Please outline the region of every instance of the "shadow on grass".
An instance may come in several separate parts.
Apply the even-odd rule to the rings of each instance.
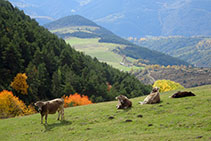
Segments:
[[[123,109],[124,112],[126,112],[130,111],[133,107],[130,107],[126,109]]]
[[[58,123],[48,124],[44,124],[45,130],[44,132],[50,131],[52,129],[56,127],[64,126],[72,124],[72,122],[71,121],[63,120]]]
[[[120,111],[126,112],[130,111],[133,107],[130,107],[126,109],[117,109],[117,112],[122,112]]]

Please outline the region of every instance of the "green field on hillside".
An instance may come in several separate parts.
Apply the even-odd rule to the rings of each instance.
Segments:
[[[56,32],[63,33],[63,34],[66,33],[83,32],[92,33],[91,31],[93,31],[100,28],[97,27],[89,26],[75,26],[71,27],[67,27],[56,29],[50,31],[54,33]]]
[[[65,40],[68,43],[74,48],[79,51],[84,52],[84,53],[93,57],[96,57],[99,61],[104,62],[118,69],[126,71],[130,71],[132,69],[140,69],[140,67],[132,66],[133,67],[128,67],[120,65],[120,61],[121,62],[123,57],[111,51],[115,48],[118,47],[124,47],[124,45],[109,43],[101,43],[99,42],[99,38],[92,38],[88,39],[76,38],[69,38]],[[135,59],[127,57],[128,60],[132,61],[136,60]]]
[[[104,140],[112,141],[129,140],[133,141],[148,140],[152,141],[157,140],[211,140],[211,135],[211,85],[185,89],[191,91],[197,95],[194,97],[189,97],[174,99],[168,97],[177,91],[172,91],[164,93],[161,93],[161,103],[152,105],[139,105],[138,102],[143,100],[145,96],[132,99],[133,107],[128,110],[117,110],[116,107],[117,101],[94,104],[86,106],[82,106],[67,108],[65,110],[65,120],[61,122],[56,120],[57,114],[53,115],[49,115],[48,121],[48,125],[44,125],[40,124],[40,115],[38,114],[27,116],[0,120],[0,132],[1,130],[0,138],[2,141],[13,140],[70,140],[78,141],[93,140],[99,141]]]

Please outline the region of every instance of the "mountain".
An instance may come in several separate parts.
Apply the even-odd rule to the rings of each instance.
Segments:
[[[211,39],[210,37],[198,36],[189,37],[179,36],[173,36],[171,37],[151,37],[138,39],[132,39],[130,40],[140,45],[146,47],[150,49],[162,52],[166,54],[168,54],[174,57],[180,58],[182,60],[186,61],[191,64],[198,67],[211,67]]]
[[[141,37],[149,35],[154,36],[160,36],[181,35],[185,36],[202,35],[211,35],[211,1],[209,0],[157,0],[156,2],[153,0],[105,0],[58,0],[44,0],[46,1],[38,0],[10,0],[13,4],[23,10],[29,15],[39,21],[40,25],[72,14],[76,14],[81,15],[90,19],[100,25],[110,30],[116,34],[122,37]]]
[[[148,60],[148,64],[153,64],[166,65],[164,66],[171,65],[187,65],[189,64],[184,61],[182,61],[176,58],[174,58],[168,55],[154,51],[148,49],[134,44],[114,34],[110,31],[85,18],[81,16],[77,15],[71,15],[73,16],[68,16],[55,21],[44,25],[47,28],[52,32],[63,38],[77,37],[80,38],[100,38],[99,41],[100,42],[110,43],[117,44],[115,49],[112,50],[113,52],[121,55],[122,56],[127,56],[136,59],[141,59]],[[124,45],[124,47],[119,47],[119,44]]]
[[[85,18],[79,15],[74,15],[70,16],[64,17],[55,21],[44,25],[44,27],[45,27],[57,34],[59,37],[66,38],[70,37],[89,38],[100,38],[99,42],[109,42],[127,45],[133,45],[132,43],[122,38],[121,38],[114,34],[110,31]],[[71,31],[69,33],[67,28],[70,28]]]
[[[11,5],[8,1],[0,0],[0,52],[0,91],[4,90],[4,89],[12,91],[14,95],[20,97],[25,103],[29,104],[38,100],[45,100],[60,97],[71,94],[77,93],[86,95],[94,102],[113,100],[118,94],[123,94],[130,98],[150,93],[151,86],[143,85],[139,80],[127,73],[125,73],[113,68],[105,63],[101,63],[96,59],[77,51],[69,45],[62,39],[60,39],[43,27],[39,26],[37,22],[26,15],[21,11]],[[27,80],[28,89],[28,94],[24,95],[21,94],[18,89],[13,89],[10,85],[18,73],[25,73]],[[18,88],[22,88],[21,78],[19,81],[20,85]],[[108,90],[108,86],[113,88]]]

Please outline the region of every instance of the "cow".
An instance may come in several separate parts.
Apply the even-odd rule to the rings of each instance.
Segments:
[[[172,98],[177,98],[190,96],[194,96],[196,95],[191,92],[184,91],[182,92],[178,91],[178,92],[174,94],[171,96],[169,97]]]
[[[62,98],[58,98],[56,99],[55,99],[47,101],[37,101],[34,105],[38,107],[38,111],[40,112],[41,116],[41,124],[43,124],[43,116],[45,116],[45,124],[47,124],[47,118],[48,114],[55,114],[58,110],[58,116],[57,120],[59,120],[60,116],[62,121],[64,118],[64,99]]]
[[[122,95],[119,96],[115,98],[118,100],[118,105],[116,105],[117,109],[126,109],[132,107],[132,103],[126,96]]]
[[[152,104],[159,103],[160,102],[160,98],[159,89],[158,87],[154,87],[152,90],[152,92],[145,98],[143,102],[139,102],[139,104],[143,105],[144,104]]]

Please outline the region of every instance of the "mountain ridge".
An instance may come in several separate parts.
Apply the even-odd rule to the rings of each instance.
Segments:
[[[57,19],[70,15],[78,14],[88,18],[100,25],[110,30],[116,34],[122,37],[141,37],[149,35],[150,36],[165,36],[180,35],[184,36],[205,35],[211,35],[211,8],[210,10],[211,1],[207,0],[177,0],[179,1],[169,0],[165,1],[161,0],[154,2],[154,0],[118,0],[114,1],[110,0],[105,1],[101,0],[74,0],[66,1],[68,0],[52,1],[48,0],[44,2],[39,0],[40,1],[30,1],[22,0],[21,2],[18,0],[10,0],[13,4],[26,11],[28,15],[33,16],[46,16],[56,20]],[[43,24],[47,22],[43,22],[38,18],[36,19]],[[48,22],[51,22],[49,19]],[[23,6],[19,6],[22,4]],[[36,5],[36,9],[34,8]]]

